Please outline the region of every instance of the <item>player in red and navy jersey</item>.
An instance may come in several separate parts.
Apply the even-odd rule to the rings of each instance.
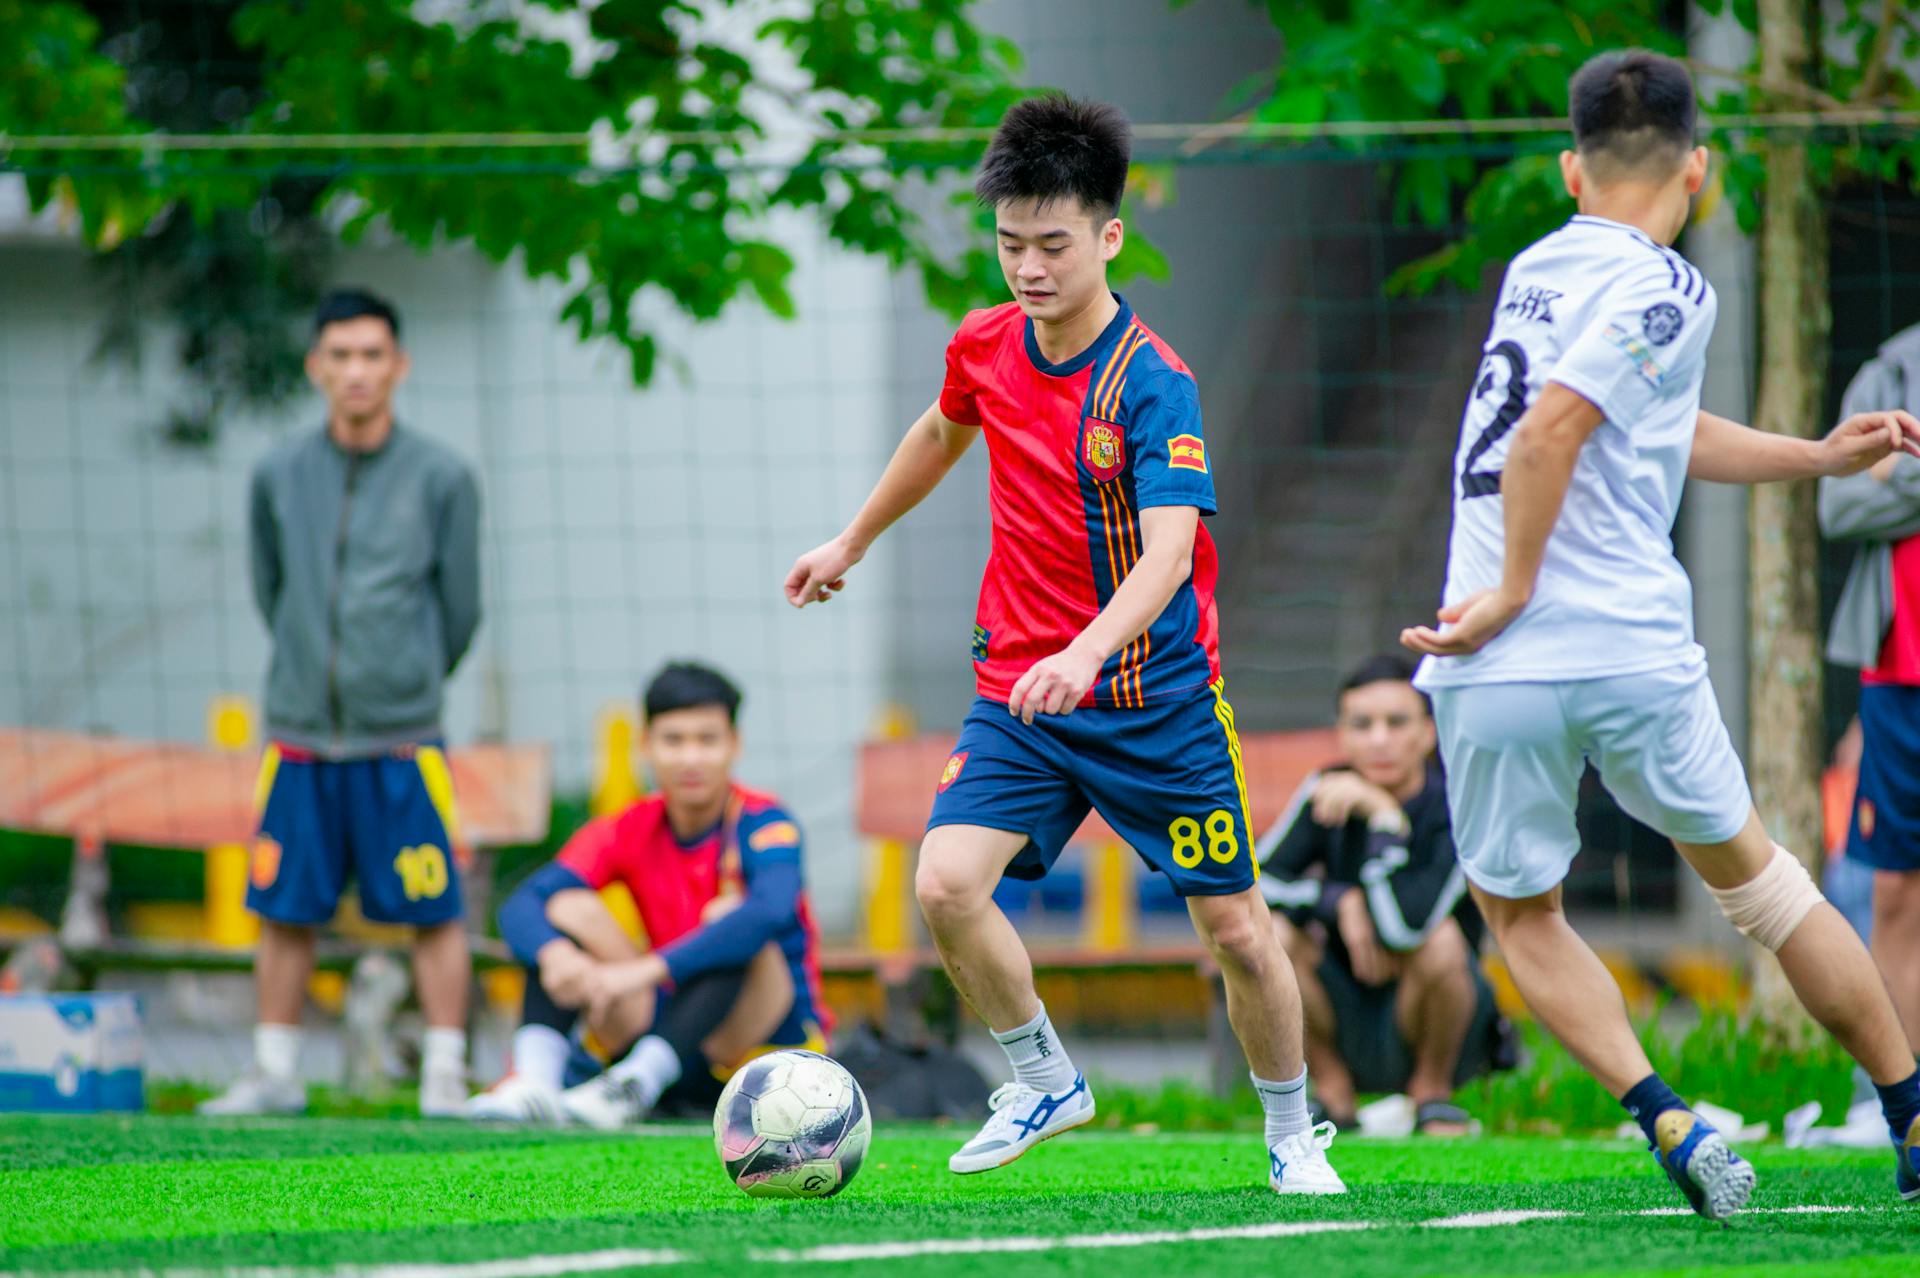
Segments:
[[[841,535],[799,558],[784,584],[793,605],[828,601],[876,538],[938,484],[978,435],[989,446],[992,543],[971,643],[979,691],[940,782],[916,877],[916,895],[951,979],[1005,1047],[1016,1078],[996,1093],[987,1125],[949,1160],[953,1172],[979,1172],[1009,1163],[1039,1141],[1092,1120],[1095,1101],[1037,999],[1027,951],[991,895],[1000,876],[1041,877],[1094,808],[1186,899],[1196,928],[1223,967],[1230,1013],[1266,1110],[1269,1182],[1279,1192],[1342,1192],[1324,1153],[1333,1129],[1307,1122],[1299,991],[1258,892],[1238,741],[1220,675],[1213,543],[1199,520],[1216,510],[1212,468],[1192,372],[1107,286],[1106,269],[1124,242],[1118,212],[1131,152],[1128,124],[1115,108],[1048,95],[1018,104],[1004,118],[981,166],[975,193],[994,212],[1000,263],[1015,301],[969,315],[950,344],[942,394],[909,431],[864,506]]]
[[[531,875],[500,909],[500,935],[528,968],[523,1021],[513,1040],[511,1075],[468,1106],[469,1117],[503,1121],[577,1122],[610,1130],[654,1110],[710,1112],[732,1070],[749,1057],[781,1046],[823,1050],[830,1020],[818,993],[817,936],[802,883],[800,829],[776,799],[735,783],[739,692],[723,675],[703,666],[683,662],[666,667],[646,688],[642,751],[660,793],[583,826],[552,862]],[[637,946],[604,904],[598,890],[615,883],[628,887],[651,948]]]

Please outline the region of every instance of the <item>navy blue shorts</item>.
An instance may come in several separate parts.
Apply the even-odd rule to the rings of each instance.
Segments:
[[[1920,687],[1896,685],[1864,685],[1861,691],[1859,714],[1863,735],[1863,753],[1846,855],[1879,869],[1920,872]]]
[[[248,908],[273,921],[304,926],[331,920],[350,875],[358,883],[362,915],[372,921],[428,927],[462,918],[463,898],[455,850],[458,839],[451,776],[443,751],[424,745],[374,759],[327,762],[281,746],[268,746],[256,793],[262,811],[250,865]]]
[[[1092,808],[1155,870],[1165,874],[1178,895],[1228,895],[1250,888],[1257,878],[1239,742],[1221,682],[1192,694],[1151,701],[1144,708],[1079,708],[1069,715],[1039,715],[1030,726],[1009,714],[1006,704],[976,697],[939,784],[928,828],[962,823],[1025,834],[1030,841],[1007,868],[1007,877],[1031,880],[1045,875]]]

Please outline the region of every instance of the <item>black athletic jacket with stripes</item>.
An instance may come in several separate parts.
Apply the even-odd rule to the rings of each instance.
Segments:
[[[1443,776],[1437,767],[1430,767],[1423,790],[1403,805],[1411,830],[1406,834],[1374,830],[1359,817],[1333,829],[1314,822],[1310,798],[1323,775],[1349,768],[1335,766],[1310,775],[1294,794],[1281,818],[1258,840],[1256,852],[1262,871],[1259,885],[1268,904],[1299,925],[1316,918],[1326,924],[1328,953],[1351,965],[1337,926],[1337,902],[1349,891],[1363,891],[1379,942],[1391,951],[1414,950],[1445,917],[1456,916],[1469,943],[1478,950],[1485,927],[1468,894],[1453,842]]]

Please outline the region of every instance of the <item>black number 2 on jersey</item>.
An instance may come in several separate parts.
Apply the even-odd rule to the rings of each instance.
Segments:
[[[1498,343],[1490,353],[1473,392],[1477,398],[1491,391],[1496,383],[1491,365],[1494,359],[1503,359],[1508,365],[1507,393],[1497,412],[1466,453],[1461,465],[1461,496],[1466,499],[1495,495],[1500,491],[1502,472],[1498,470],[1474,470],[1476,463],[1512,429],[1527,408],[1528,380],[1528,361],[1524,348],[1509,339]]]

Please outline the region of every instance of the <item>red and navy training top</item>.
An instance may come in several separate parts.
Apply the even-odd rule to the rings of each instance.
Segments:
[[[1217,506],[1194,377],[1181,358],[1116,296],[1120,310],[1089,349],[1062,363],[1049,363],[1040,351],[1031,323],[1013,301],[968,315],[949,345],[940,410],[952,422],[983,427],[990,454],[991,551],[982,584],[972,643],[979,695],[1002,702],[1033,663],[1065,648],[1101,612],[1142,552],[1139,511],[1154,506],[1191,506],[1210,516]],[[1190,575],[1147,631],[1110,658],[1081,706],[1137,708],[1157,698],[1191,693],[1218,678],[1217,555],[1204,524],[1196,532]]]

